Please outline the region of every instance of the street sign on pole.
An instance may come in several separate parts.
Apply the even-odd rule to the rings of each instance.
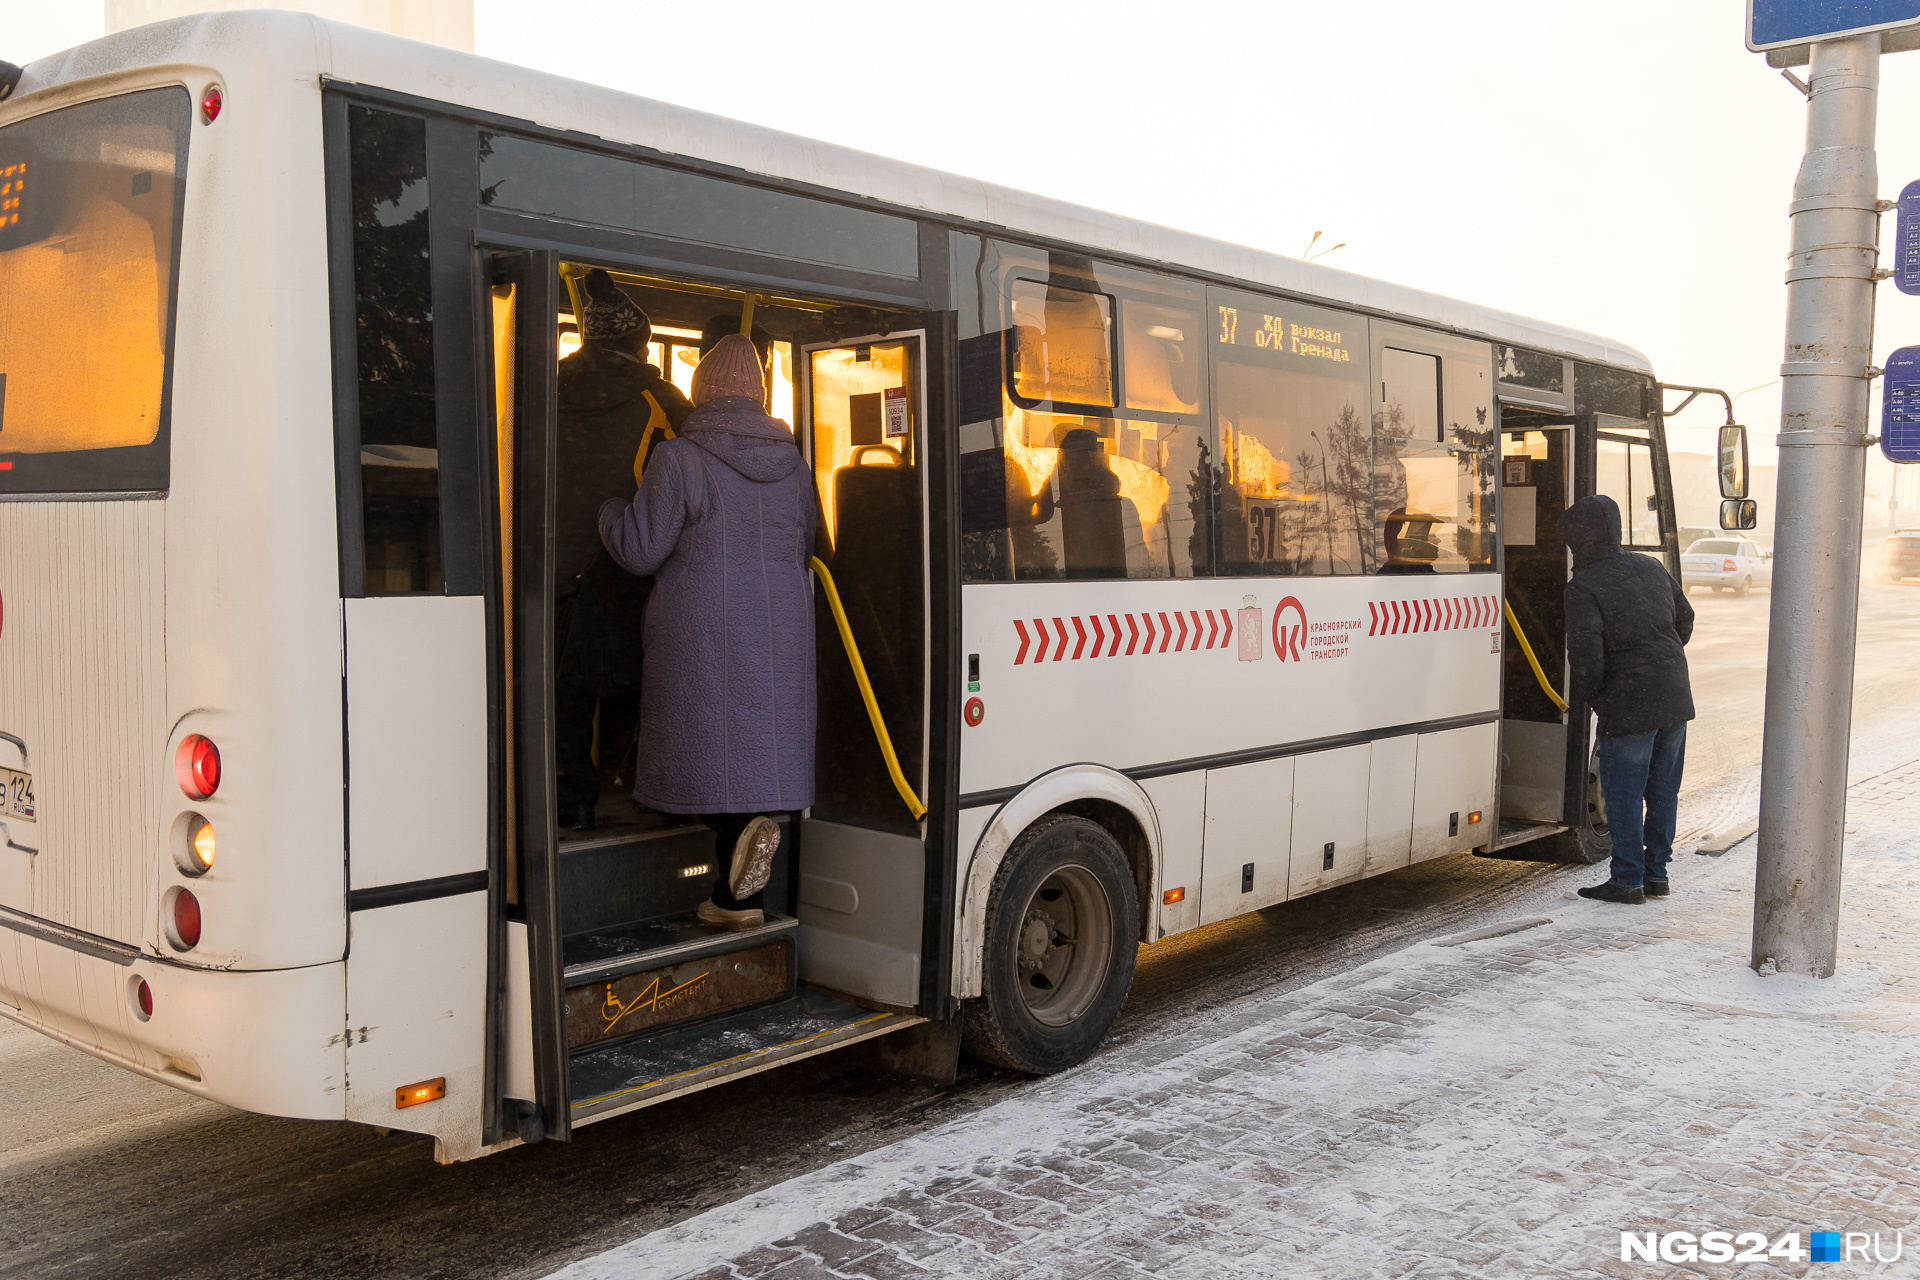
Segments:
[[[1908,184],[1902,191],[1897,203],[1897,211],[1893,278],[1897,288],[1902,292],[1911,295],[1920,293],[1920,180]]]
[[[1756,52],[1892,29],[1920,23],[1920,0],[1748,0],[1747,48]]]
[[[1888,459],[1897,463],[1920,462],[1920,346],[1899,348],[1889,356],[1884,367],[1884,384],[1881,426],[1881,450]]]

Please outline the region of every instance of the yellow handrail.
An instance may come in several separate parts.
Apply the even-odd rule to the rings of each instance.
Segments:
[[[829,604],[893,785],[916,821],[925,816],[927,810],[905,778],[873,692],[831,573],[819,557],[811,557],[808,565],[819,577],[826,591]]]
[[[1541,689],[1562,713],[1568,712],[1569,705],[1550,684],[1528,640],[1509,603],[1503,600],[1503,609],[1506,620],[1513,631]]]

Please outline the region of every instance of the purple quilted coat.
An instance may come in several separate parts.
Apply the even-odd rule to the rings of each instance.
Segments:
[[[685,422],[678,437],[653,450],[640,490],[629,503],[611,499],[600,509],[601,538],[615,560],[634,575],[658,575],[645,617],[639,749],[634,795],[645,806],[670,813],[758,813],[805,808],[813,801],[816,708],[813,611],[807,574],[817,520],[814,486],[790,430],[746,397],[723,397],[701,406]]]

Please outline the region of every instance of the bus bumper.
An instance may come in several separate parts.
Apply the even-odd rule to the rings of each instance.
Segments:
[[[344,966],[341,962],[288,970],[224,971],[189,968],[140,957],[127,964],[78,952],[51,942],[0,927],[0,1015],[137,1074],[202,1097],[252,1111],[291,1118],[340,1119],[345,1114]],[[148,983],[153,1014],[144,1020],[137,1009],[136,982]]]

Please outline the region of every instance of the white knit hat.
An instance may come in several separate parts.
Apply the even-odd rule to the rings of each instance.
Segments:
[[[725,397],[746,397],[764,406],[766,389],[758,353],[750,339],[742,334],[730,334],[719,341],[697,366],[693,381],[691,398],[696,407]]]

